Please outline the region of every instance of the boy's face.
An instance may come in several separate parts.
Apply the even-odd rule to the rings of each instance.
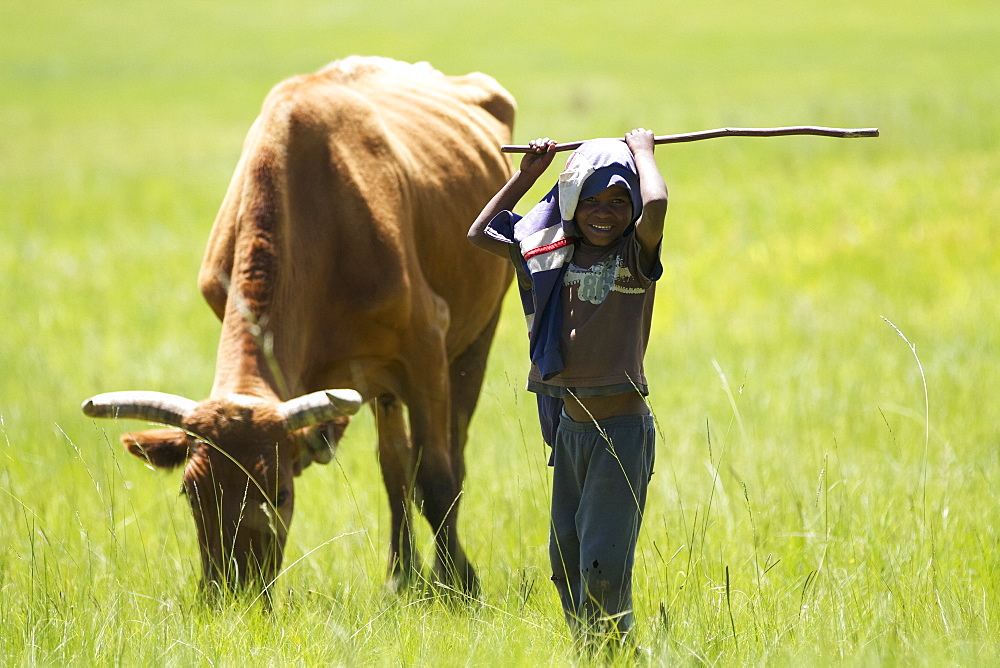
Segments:
[[[579,201],[573,218],[587,242],[599,246],[606,246],[617,240],[630,224],[633,212],[632,203],[627,189],[620,185],[613,185],[596,195]]]

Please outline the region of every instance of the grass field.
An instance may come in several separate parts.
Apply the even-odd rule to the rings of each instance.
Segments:
[[[654,664],[988,665],[1000,662],[1000,400],[1000,256],[996,239],[1000,214],[1000,14],[989,0],[796,3],[780,0],[754,2],[494,3],[234,2],[58,2],[0,3],[0,420],[0,661],[5,665],[331,665],[562,665],[576,661],[547,573],[548,469],[524,382],[526,346],[516,300],[508,300],[471,437],[462,533],[484,581],[484,601],[467,607],[383,592],[388,519],[369,415],[356,418],[331,466],[310,468],[298,482],[297,512],[272,614],[239,600],[216,611],[199,605],[193,591],[199,568],[193,526],[175,474],[152,472],[120,450],[116,433],[139,426],[89,421],[78,410],[83,398],[110,389],[154,389],[202,399],[211,388],[218,325],[194,283],[210,226],[260,101],[276,81],[354,52],[429,61],[448,74],[488,71],[519,99],[518,142],[543,134],[565,140],[618,135],[640,124],[662,134],[727,126],[820,125],[881,128],[880,139],[724,139],[660,148],[656,156],[672,192],[653,338],[646,362],[660,438],[636,573],[637,634]]]

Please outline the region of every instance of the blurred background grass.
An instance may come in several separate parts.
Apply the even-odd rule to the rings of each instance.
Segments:
[[[189,604],[198,567],[193,532],[176,475],[155,474],[119,452],[116,424],[91,422],[78,413],[81,399],[108,389],[153,389],[202,398],[211,386],[218,327],[194,283],[209,229],[250,125],[268,88],[281,79],[354,53],[429,61],[447,74],[487,71],[520,102],[515,141],[546,135],[562,140],[619,135],[640,124],[662,134],[728,126],[820,125],[881,128],[880,139],[725,139],[659,148],[656,156],[672,192],[653,338],[646,362],[661,439],[637,573],[640,631],[663,660],[793,662],[803,657],[933,663],[996,658],[998,424],[997,223],[1000,206],[998,13],[992,2],[721,2],[530,3],[186,2],[137,3],[101,1],[0,5],[0,291],[6,324],[0,337],[0,527],[0,655],[12,662],[219,661],[249,654],[262,661],[481,663],[501,655],[517,662],[559,662],[568,646],[545,566],[548,478],[525,376],[523,321],[509,299],[472,434],[463,520],[465,539],[484,576],[489,608],[463,614],[394,602],[380,595],[387,517],[368,416],[356,419],[334,464],[304,474],[290,547],[280,629],[252,617],[205,614]],[[915,354],[883,316],[915,344],[929,392],[929,416]],[[454,636],[465,638],[466,653],[448,654]]]

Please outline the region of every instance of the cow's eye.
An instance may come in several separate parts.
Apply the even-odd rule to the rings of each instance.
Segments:
[[[278,492],[276,500],[276,505],[280,507],[286,503],[288,499],[289,493],[287,489],[283,489]]]

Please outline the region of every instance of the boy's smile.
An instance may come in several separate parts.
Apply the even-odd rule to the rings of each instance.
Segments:
[[[630,224],[633,213],[632,203],[627,189],[620,185],[613,185],[596,195],[580,200],[577,205],[574,219],[585,240],[592,245],[605,246],[617,240]]]

